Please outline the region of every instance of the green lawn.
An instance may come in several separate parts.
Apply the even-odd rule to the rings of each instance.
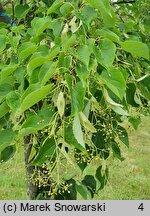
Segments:
[[[15,156],[15,157],[7,162],[0,165],[0,199],[2,200],[11,199],[9,200],[22,199],[27,199],[26,190],[26,175],[25,170],[24,159],[23,148],[19,150],[19,151]]]
[[[114,161],[110,168],[110,177],[109,181],[107,185],[103,190],[99,192],[99,195],[95,198],[100,199],[109,199],[113,200],[117,199],[121,200],[130,199],[150,199],[150,118],[144,118],[140,126],[137,131],[133,131],[133,130],[129,132],[130,136],[130,148],[128,149],[123,148],[123,156],[127,159],[122,162],[120,162],[117,160]]]
[[[137,131],[129,130],[130,136],[130,148],[128,149],[123,146],[122,148],[123,152],[123,156],[127,159],[120,163],[117,159],[111,164],[110,169],[110,178],[106,187],[95,196],[95,199],[108,199],[112,200],[117,199],[121,200],[122,199],[150,199],[150,118],[146,117],[148,118],[143,118],[142,124],[140,126]],[[23,159],[24,155],[22,150],[20,150],[15,157],[6,163],[0,165],[0,200],[9,199],[27,199],[26,190],[26,184],[25,177],[26,179],[24,164]]]

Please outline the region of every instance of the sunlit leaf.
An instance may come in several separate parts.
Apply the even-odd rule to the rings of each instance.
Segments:
[[[19,132],[19,137],[21,137],[26,136],[26,135],[35,133],[40,130],[41,130],[49,124],[55,112],[54,107],[52,106],[43,106],[39,112],[33,115],[32,116],[27,118],[23,123],[21,127],[21,130]]]
[[[24,42],[18,50],[19,61],[23,61],[24,60],[29,56],[37,49],[37,45],[33,43],[29,42]]]
[[[57,99],[57,104],[58,112],[61,118],[62,118],[63,114],[64,116],[65,106],[65,101],[63,92],[60,92]]]
[[[108,39],[102,39],[100,43],[98,48],[95,47],[94,49],[94,53],[98,62],[103,66],[106,68],[109,68],[113,64],[115,57],[116,47],[114,43]]]
[[[96,131],[95,127],[93,125],[84,114],[83,112],[80,112],[79,115],[81,122],[81,123],[86,130],[90,132],[95,133]]]
[[[90,58],[90,54],[91,54],[89,50],[89,47],[86,45],[82,45],[78,47],[77,54],[77,58],[87,66],[88,69],[88,67]]]
[[[133,56],[142,57],[149,60],[149,49],[147,45],[146,44],[139,41],[129,40],[122,42],[121,45],[124,50],[132,54]]]
[[[36,90],[27,95],[22,102],[20,107],[20,111],[23,112],[28,109],[35,104],[44,98],[49,94],[52,87],[52,85],[50,84],[45,86],[44,86],[39,89]]]
[[[28,64],[27,67],[27,71],[29,74],[36,68],[42,65],[46,62],[48,61],[48,57],[44,57],[40,56],[42,57],[33,58]]]
[[[48,25],[49,26],[51,22],[51,18],[48,16],[44,17],[36,17],[32,20],[31,24],[35,35],[37,36],[43,33],[43,32],[47,27],[48,29]]]
[[[73,121],[73,133],[75,138],[82,147],[85,147],[85,144],[83,136],[83,131],[82,130],[80,121],[79,116],[80,115],[76,114]]]
[[[84,105],[85,89],[82,84],[81,82],[77,82],[74,87],[71,91],[72,108],[72,114],[78,113],[78,112],[82,111]]]
[[[108,71],[104,70],[103,71],[101,75],[102,78],[104,82],[111,91],[122,100],[125,93],[126,87],[125,79],[123,74],[121,70],[114,68],[110,68]]]
[[[64,1],[62,0],[56,0],[51,6],[48,10],[47,12],[47,16],[48,15],[54,12],[62,5]]]
[[[38,73],[39,80],[42,85],[45,85],[48,80],[52,77],[56,70],[57,64],[57,62],[54,62],[51,61],[44,63],[40,69],[39,74]]]
[[[0,52],[2,52],[6,47],[6,36],[4,35],[0,35]]]
[[[6,100],[8,105],[11,109],[15,111],[19,108],[20,104],[20,94],[17,92],[13,91],[11,92],[7,95],[7,96]]]
[[[2,118],[9,110],[10,109],[5,100],[0,106],[0,118]]]

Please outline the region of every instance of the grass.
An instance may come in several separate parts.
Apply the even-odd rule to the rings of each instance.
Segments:
[[[17,154],[16,153],[15,157],[7,162],[0,165],[0,199],[3,200],[22,200],[27,199],[26,190],[26,177],[24,161],[24,152],[22,148],[21,148]]]
[[[124,200],[136,199],[149,200],[150,198],[150,140],[150,118],[144,118],[140,126],[137,131],[129,131],[130,137],[129,135],[130,141],[130,148],[128,149],[123,148],[123,155],[126,159],[122,162],[117,161],[119,160],[114,160],[113,164],[110,167],[110,177],[108,183],[104,189],[98,193],[97,199]]]
[[[114,160],[110,167],[110,177],[108,182],[105,188],[99,192],[99,194],[95,196],[95,199],[105,200],[120,200],[141,199],[150,200],[150,138],[150,118],[143,118],[142,124],[140,126],[137,131],[129,130],[130,137],[130,148],[128,149],[122,145],[123,156],[126,158],[123,162],[117,161],[119,160]],[[5,163],[0,165],[0,200],[15,200],[28,199],[26,193],[26,177],[24,164],[23,159],[23,150],[20,150],[13,159]]]

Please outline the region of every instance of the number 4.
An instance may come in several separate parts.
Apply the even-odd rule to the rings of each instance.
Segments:
[[[138,208],[139,210],[143,211],[144,209],[143,203],[141,203]]]

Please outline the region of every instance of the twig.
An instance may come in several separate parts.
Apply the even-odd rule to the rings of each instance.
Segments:
[[[14,1],[12,0],[12,20],[14,21],[15,14],[14,7]]]
[[[114,2],[112,3],[113,5],[118,4],[116,5],[121,4],[126,4],[130,3],[131,4],[137,2],[134,0],[132,1],[126,1]]]

